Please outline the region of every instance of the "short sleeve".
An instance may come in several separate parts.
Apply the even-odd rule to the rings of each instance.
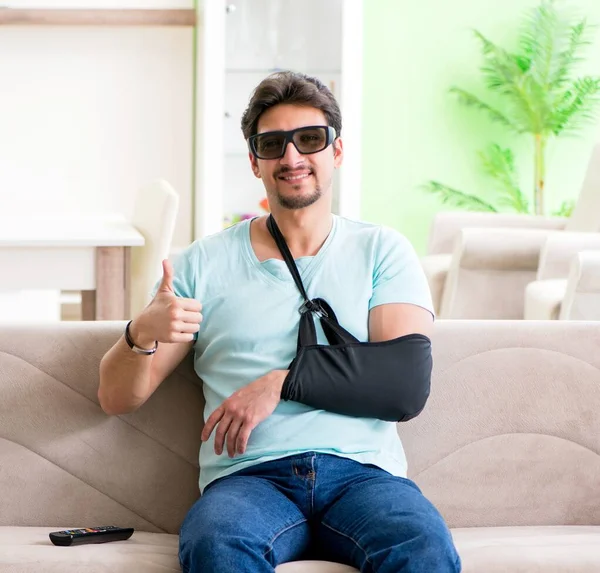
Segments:
[[[434,314],[431,292],[422,266],[414,248],[405,236],[390,228],[381,227],[375,254],[375,262],[373,272],[373,290],[368,309],[384,304],[397,303],[404,303],[413,304],[424,308]]]

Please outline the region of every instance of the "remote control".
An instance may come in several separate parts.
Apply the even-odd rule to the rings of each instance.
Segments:
[[[53,532],[49,533],[49,538],[54,545],[61,546],[72,546],[93,543],[103,543],[115,541],[121,541],[129,539],[134,532],[134,528],[123,528],[115,526],[104,526],[98,527],[79,529],[75,529]]]

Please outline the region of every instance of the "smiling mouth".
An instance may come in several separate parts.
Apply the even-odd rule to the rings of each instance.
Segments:
[[[284,175],[279,177],[279,180],[280,179],[287,182],[293,182],[300,181],[304,179],[309,177],[312,173],[302,173],[304,174],[290,175]]]

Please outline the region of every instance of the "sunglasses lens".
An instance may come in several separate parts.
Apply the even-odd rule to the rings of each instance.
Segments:
[[[251,138],[251,147],[256,156],[261,159],[276,159],[284,156],[288,133],[292,133],[293,142],[299,152],[305,154],[315,153],[324,150],[328,145],[328,127],[317,126],[316,127],[300,128],[291,132],[268,132],[263,134],[259,134]]]
[[[294,143],[299,151],[307,154],[319,152],[327,147],[327,130],[323,127],[315,127],[313,128],[297,131],[293,136]]]
[[[255,150],[258,156],[263,159],[271,159],[280,157],[282,153],[285,140],[285,134],[266,134],[264,135],[258,135],[254,141]]]

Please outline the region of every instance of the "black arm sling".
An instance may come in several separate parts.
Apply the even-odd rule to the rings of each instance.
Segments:
[[[361,342],[340,325],[331,306],[322,298],[309,299],[294,261],[286,242],[272,215],[267,218],[267,227],[274,239],[304,301],[299,310],[301,314],[297,345],[297,354],[289,366],[289,372],[284,382],[281,395],[282,399],[296,401],[318,409],[351,416],[374,418],[389,421],[407,421],[418,415],[424,408],[429,395],[432,366],[431,343],[427,336],[417,333],[405,335],[392,340],[381,342]],[[313,314],[318,316],[329,345],[318,345]]]

